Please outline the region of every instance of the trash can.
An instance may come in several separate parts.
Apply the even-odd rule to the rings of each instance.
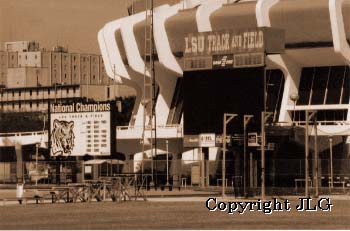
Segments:
[[[16,189],[16,196],[20,204],[22,204],[24,189],[24,184],[22,183],[18,183]]]

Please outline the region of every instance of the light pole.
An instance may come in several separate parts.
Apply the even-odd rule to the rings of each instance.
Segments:
[[[274,113],[262,111],[261,114],[261,196],[263,201],[265,198],[265,137],[265,126],[266,120]]]
[[[266,112],[262,111],[261,116],[261,195],[263,201],[265,198],[265,113]]]
[[[169,186],[169,163],[168,165],[169,157],[169,153],[168,144],[168,140],[166,140],[166,165],[167,177],[166,186]]]
[[[36,164],[35,179],[35,184],[37,187],[38,178],[38,174],[39,176],[38,171],[38,151],[40,143],[37,143],[35,144],[36,148]]]
[[[248,196],[247,195],[246,187],[247,181],[247,176],[246,155],[247,146],[246,135],[246,129],[247,125],[249,122],[253,117],[253,115],[244,115],[244,147],[244,159],[243,157],[244,165],[244,172],[243,176],[244,180],[244,197]]]
[[[306,122],[305,127],[305,197],[308,197],[309,195],[309,165],[308,161],[309,153],[309,122],[310,118],[314,117],[316,113],[316,111],[312,111],[310,116],[308,110],[306,110],[305,113],[305,118]]]
[[[45,129],[45,114],[43,117],[43,128],[41,137],[40,142],[35,144],[36,148],[36,172],[35,170],[36,174],[36,181],[35,185],[37,186],[38,176],[39,176],[38,171],[38,155],[39,147],[44,148],[46,148],[46,146],[43,140],[43,137],[42,137],[44,133]]]
[[[307,109],[305,112],[306,125],[305,123],[305,197],[308,197],[309,195],[308,181],[309,173],[308,165],[309,147],[309,136],[308,132],[309,124],[309,113]]]
[[[330,181],[331,185],[331,189],[333,189],[333,143],[332,136],[329,136],[329,141],[330,157],[330,177],[331,177]]]
[[[222,197],[225,197],[225,179],[226,167],[225,163],[226,159],[226,126],[233,118],[237,116],[237,114],[234,114],[224,113],[223,124],[223,139],[222,137],[223,145],[223,152],[222,169]]]
[[[317,118],[318,117],[314,116],[314,120],[315,138],[314,151],[315,155],[314,162],[314,172],[315,180],[314,178],[315,188],[315,196],[317,199],[319,195],[319,191],[318,170],[318,141],[317,124]]]

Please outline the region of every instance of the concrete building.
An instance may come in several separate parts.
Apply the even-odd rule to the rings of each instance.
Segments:
[[[3,112],[18,111],[43,111],[47,110],[48,101],[54,100],[60,102],[75,100],[90,99],[103,101],[132,95],[133,91],[129,88],[110,80],[104,70],[102,57],[98,55],[69,53],[62,47],[56,47],[51,51],[47,51],[39,48],[39,43],[23,41],[21,42],[7,42],[4,46],[5,50],[0,52],[0,82],[1,88],[0,107]]]
[[[154,10],[154,37],[156,54],[155,67],[155,76],[159,91],[156,103],[156,118],[147,113],[145,121],[142,97],[145,92],[144,81],[151,78],[151,70],[145,49],[146,14],[142,7],[134,8],[131,15],[107,23],[99,32],[99,43],[107,74],[116,81],[135,87],[137,98],[129,128],[118,128],[117,136],[118,150],[134,158],[133,154],[143,150],[141,139],[151,138],[152,130],[147,126],[145,131],[141,126],[156,119],[157,128],[158,147],[165,149],[167,139],[170,144],[170,152],[183,159],[218,161],[221,155],[221,145],[215,147],[215,141],[210,148],[195,144],[186,147],[185,141],[195,135],[199,140],[208,133],[213,137],[222,135],[223,113],[238,113],[232,109],[235,103],[245,103],[244,108],[252,107],[251,111],[259,121],[261,109],[253,109],[253,104],[247,103],[250,97],[266,87],[267,100],[264,105],[265,111],[273,113],[270,122],[282,128],[292,124],[304,129],[306,121],[305,110],[317,110],[317,134],[325,140],[324,144],[331,144],[321,150],[329,156],[332,145],[338,147],[337,158],[341,159],[349,157],[350,114],[349,101],[349,40],[350,36],[348,23],[350,6],[348,1],[330,0],[318,0],[306,2],[301,0],[287,1],[263,0],[255,1],[243,0],[239,1],[219,0],[185,0],[157,6]],[[249,76],[251,62],[257,62],[256,57],[238,55],[239,51],[224,53],[214,51],[222,49],[221,39],[210,39],[211,43],[198,43],[209,34],[220,36],[223,31],[231,31],[234,35],[237,31],[263,28],[281,28],[284,32],[285,40],[284,51],[280,53],[268,53],[259,61],[264,70],[251,76],[266,76],[266,85],[255,91],[251,88],[256,82],[247,83],[238,88],[233,84],[220,79],[226,76]],[[241,151],[231,149],[233,168],[230,177],[238,177],[243,175]],[[201,185],[207,184],[204,179],[212,178],[211,172],[206,170],[207,166],[201,164]],[[277,158],[304,158],[295,154],[270,154]],[[204,48],[208,44],[215,44],[211,52],[199,54],[200,47]],[[350,170],[340,163],[338,174],[348,174]],[[284,180],[273,178],[271,184],[288,182],[292,185],[293,179]],[[216,76],[216,81],[208,82],[207,76]],[[338,136],[336,144],[328,136]],[[276,176],[275,168],[271,168],[269,174]],[[233,43],[236,48],[243,40],[238,40]],[[236,66],[227,67],[227,59]],[[315,128],[311,129],[310,135],[315,135]],[[322,174],[331,175],[324,169]],[[248,44],[257,39],[250,38]],[[194,52],[188,57],[188,50]],[[190,84],[192,88],[182,89]],[[254,161],[259,161],[258,153]],[[229,58],[235,54],[235,60]],[[228,67],[231,70],[219,70]],[[263,98],[261,94],[256,100]],[[273,41],[272,37],[266,41]],[[241,65],[238,71],[237,65]]]
[[[7,66],[8,54],[6,52],[0,51],[0,86],[4,87],[6,86],[7,78]]]

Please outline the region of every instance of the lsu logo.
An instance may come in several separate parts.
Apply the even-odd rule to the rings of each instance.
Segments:
[[[69,121],[60,121],[56,119],[55,119],[53,123],[53,129],[51,135],[51,153],[53,156],[62,155],[70,155],[73,149],[74,145],[74,139],[75,137],[73,131],[74,123],[73,121],[67,122]]]

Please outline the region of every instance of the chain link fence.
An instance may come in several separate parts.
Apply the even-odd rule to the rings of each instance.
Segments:
[[[84,161],[53,161],[23,162],[22,167],[23,176],[20,176],[25,183],[30,185],[79,183],[88,180],[94,180],[103,177],[111,177],[126,173],[137,173],[153,175],[152,179],[148,179],[148,183],[152,181],[159,186],[170,184],[184,188],[209,188],[212,190],[221,190],[223,182],[222,179],[222,161],[197,161],[169,160],[167,165],[167,160],[148,160],[138,161],[130,160],[117,165],[106,163],[95,165],[84,165]],[[305,189],[305,159],[275,159],[266,161],[265,177],[267,194],[303,194]],[[316,182],[321,193],[337,192],[342,193],[346,193],[350,192],[350,159],[335,159],[331,161],[328,159],[319,159],[318,166],[318,183],[315,179],[316,175],[314,162],[311,158],[308,162],[309,166],[309,177],[308,182],[311,191],[316,189]],[[245,170],[242,160],[234,161],[230,160],[226,161],[225,185],[228,189],[243,194],[244,187],[246,191],[257,195],[260,191],[261,181],[261,165],[260,160],[251,159],[247,161]],[[0,165],[0,184],[13,184],[17,182],[19,177],[17,173],[18,166],[16,162],[2,162]]]

